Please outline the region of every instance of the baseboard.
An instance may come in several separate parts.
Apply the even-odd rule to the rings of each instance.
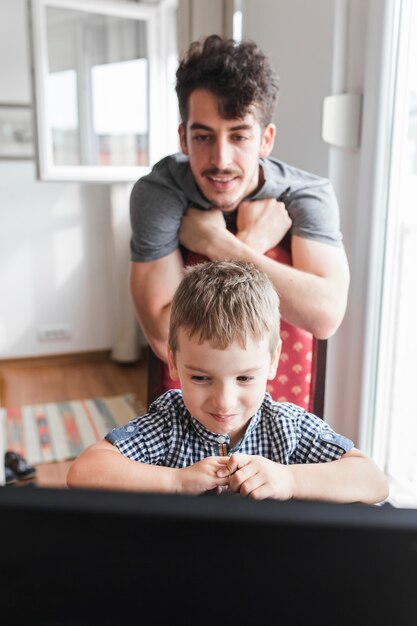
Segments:
[[[111,359],[111,350],[104,350],[100,351],[88,352],[65,354],[51,355],[39,357],[32,357],[12,359],[0,359],[0,368],[11,368],[15,367],[19,368],[26,367],[34,367],[62,365],[77,363],[94,362],[106,361]]]

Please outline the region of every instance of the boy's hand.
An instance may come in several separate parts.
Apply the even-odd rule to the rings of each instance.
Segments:
[[[190,466],[178,470],[179,480],[177,488],[177,493],[197,495],[212,490],[218,490],[219,493],[222,487],[226,487],[229,483],[229,474],[228,470],[224,476],[219,476],[218,472],[225,467],[229,457],[208,457]]]
[[[281,500],[287,500],[292,498],[294,494],[295,482],[289,466],[280,464],[261,456],[236,453],[231,456],[227,462],[227,466],[218,470],[218,476],[223,477],[230,477],[229,486],[230,491],[235,492],[239,492],[241,495],[257,499],[273,498]]]

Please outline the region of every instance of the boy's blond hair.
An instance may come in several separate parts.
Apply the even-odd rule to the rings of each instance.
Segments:
[[[280,318],[278,294],[268,276],[251,263],[239,261],[214,261],[196,265],[188,269],[175,294],[172,302],[169,333],[169,345],[174,355],[177,349],[178,328],[183,328],[190,337],[196,337],[199,342],[207,341],[216,349],[226,349],[236,340],[245,348],[248,336],[257,341],[268,335],[271,355],[279,343]]]

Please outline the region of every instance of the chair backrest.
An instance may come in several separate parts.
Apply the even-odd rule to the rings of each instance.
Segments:
[[[148,376],[147,387],[147,399],[148,407],[155,400],[165,391],[164,386],[164,362],[158,358],[150,347],[148,349],[148,365],[147,372]]]
[[[314,393],[313,406],[313,413],[319,417],[323,418],[324,412],[325,388],[326,371],[327,349],[327,340],[319,340],[314,337],[313,350],[313,365],[312,369]]]
[[[312,367],[312,373],[314,393],[312,413],[322,418],[324,413],[325,382],[327,349],[327,340],[322,340],[314,339],[313,344]],[[149,347],[148,364],[148,406],[167,389],[164,388],[164,364],[154,353]]]

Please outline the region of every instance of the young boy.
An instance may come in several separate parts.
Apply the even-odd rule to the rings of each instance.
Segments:
[[[268,276],[250,263],[238,261],[219,261],[197,265],[188,271],[176,291],[172,305],[169,335],[168,362],[171,376],[180,381],[182,390],[170,390],[152,404],[148,413],[109,433],[104,441],[96,443],[84,451],[71,467],[68,476],[69,487],[113,488],[146,492],[198,494],[213,490],[219,493],[225,488],[253,498],[299,499],[375,503],[384,500],[388,494],[387,480],[376,465],[353,445],[351,441],[336,433],[319,418],[292,404],[274,402],[266,391],[267,381],[274,378],[279,360],[281,343],[279,335],[279,298]]]

